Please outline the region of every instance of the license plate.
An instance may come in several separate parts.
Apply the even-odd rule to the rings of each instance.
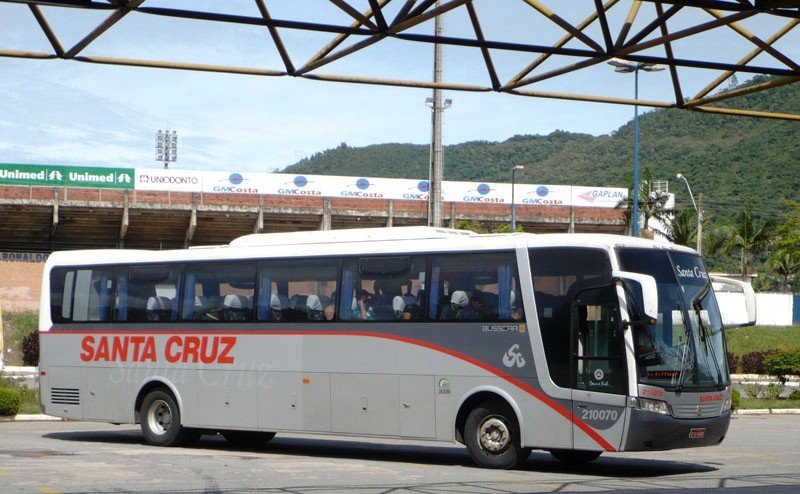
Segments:
[[[697,439],[704,438],[706,432],[706,428],[692,428],[689,433],[689,438],[692,439]]]

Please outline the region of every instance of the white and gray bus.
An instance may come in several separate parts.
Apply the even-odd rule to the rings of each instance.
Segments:
[[[510,468],[524,461],[532,449],[546,450],[565,462],[590,462],[603,452],[657,450],[714,445],[723,441],[730,421],[731,390],[723,327],[754,322],[753,291],[743,290],[749,321],[723,321],[703,262],[694,250],[631,237],[583,234],[522,234],[482,235],[456,230],[411,227],[403,228],[247,235],[221,247],[165,251],[117,250],[56,252],[48,258],[42,282],[40,382],[42,408],[46,414],[73,419],[117,423],[139,423],[148,444],[166,446],[187,443],[207,433],[220,433],[234,445],[256,446],[283,432],[455,441],[465,444],[473,460],[483,467]]]

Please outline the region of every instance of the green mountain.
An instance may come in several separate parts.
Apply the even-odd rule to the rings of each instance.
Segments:
[[[640,115],[640,166],[650,168],[653,179],[670,180],[670,191],[676,194],[679,207],[692,207],[684,184],[674,178],[677,172],[689,178],[694,194],[703,193],[706,210],[711,218],[729,218],[745,204],[750,204],[756,214],[780,220],[786,209],[784,199],[800,200],[800,122],[717,115],[683,110],[653,110]],[[559,131],[546,135],[518,135],[502,142],[474,141],[444,147],[444,175],[447,180],[509,182],[511,166],[522,164],[526,169],[516,175],[520,182],[570,185],[629,186],[632,174],[633,123],[629,122],[609,135],[595,136]],[[286,173],[319,174],[405,178],[422,178],[428,175],[429,145],[391,143],[355,148],[343,145],[318,153],[287,168]],[[793,84],[729,100],[737,107],[800,114],[800,84]],[[757,77],[746,84],[762,83],[767,78]]]

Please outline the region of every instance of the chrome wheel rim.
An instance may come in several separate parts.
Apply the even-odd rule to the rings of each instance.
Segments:
[[[167,402],[163,400],[155,400],[149,407],[147,415],[148,428],[155,434],[160,436],[166,434],[170,427],[171,427],[173,416],[171,408]]]
[[[482,449],[492,454],[499,454],[508,449],[511,443],[511,433],[507,423],[498,417],[491,416],[484,419],[478,430],[478,440]]]

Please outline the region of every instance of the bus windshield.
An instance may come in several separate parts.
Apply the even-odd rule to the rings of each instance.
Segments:
[[[719,310],[711,288],[707,272],[699,256],[685,253],[627,248],[617,248],[617,254],[621,270],[646,274],[655,277],[658,290],[658,319],[656,325],[638,325],[633,328],[638,378],[639,383],[677,389],[722,387],[728,384],[729,378],[726,357],[726,351]]]

